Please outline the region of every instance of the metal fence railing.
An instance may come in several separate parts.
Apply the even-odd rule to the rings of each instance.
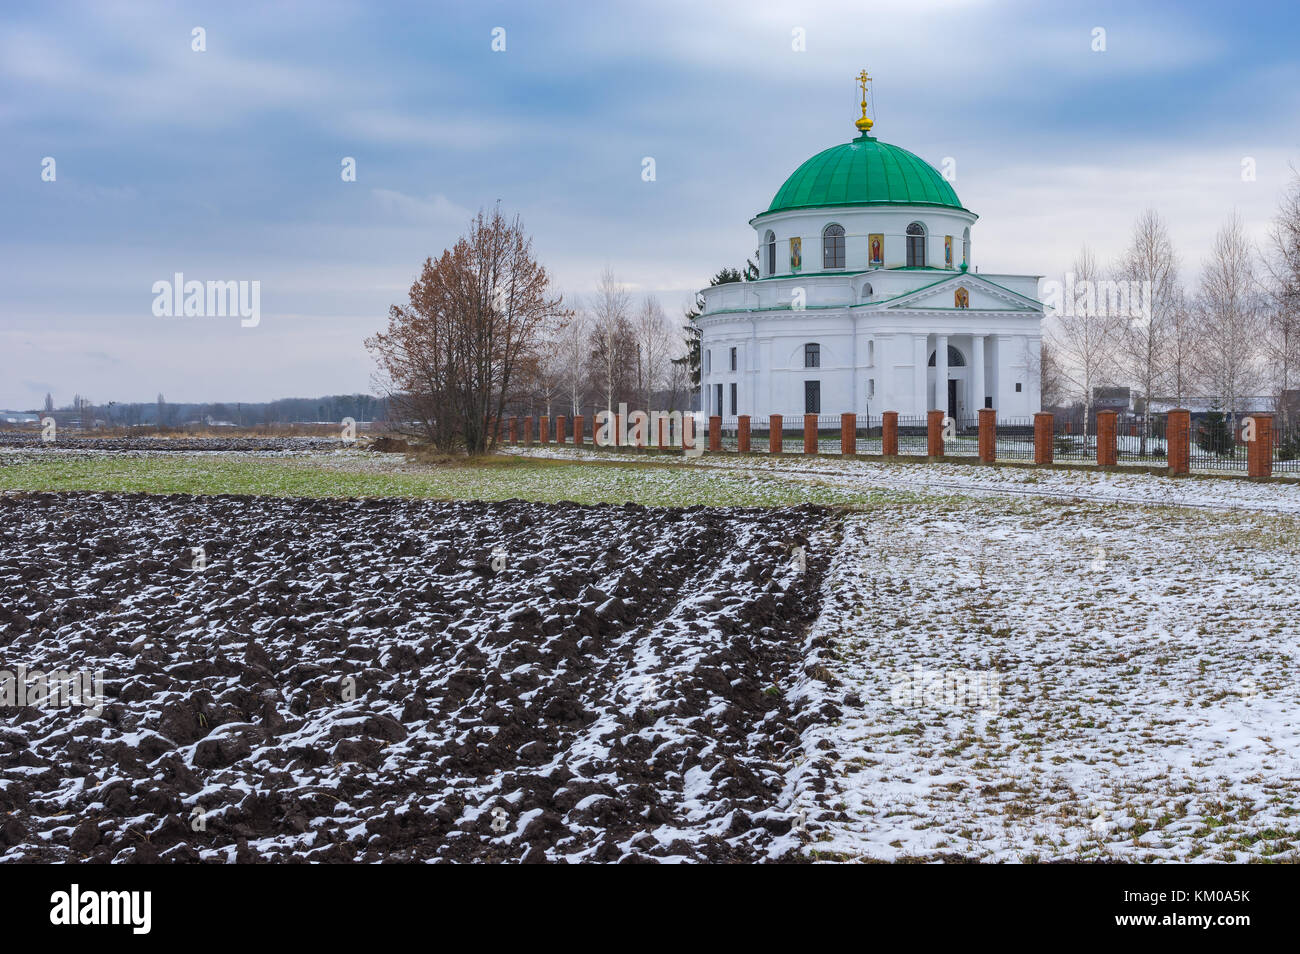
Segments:
[[[1168,465],[1166,434],[1167,414],[1154,414],[1145,422],[1137,422],[1120,425],[1116,438],[1116,464],[1134,466],[1147,465],[1164,467]]]
[[[1032,416],[1022,418],[1009,418],[998,421],[996,427],[995,455],[998,460],[1024,460],[1031,461],[1035,460],[1034,422]]]
[[[1062,421],[1058,420],[1053,423],[1053,456],[1055,460],[1065,462],[1088,462],[1095,463],[1097,459],[1097,436],[1094,430],[1089,429],[1084,422]]]
[[[924,416],[904,416],[900,415],[898,419],[898,452],[900,456],[924,456],[928,454],[928,419]]]
[[[1213,413],[1193,421],[1190,444],[1190,465],[1193,471],[1226,472],[1246,471],[1248,466],[1248,445],[1240,439],[1239,428],[1235,428],[1233,420],[1225,415]]]

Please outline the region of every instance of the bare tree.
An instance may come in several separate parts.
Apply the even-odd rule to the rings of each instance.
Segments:
[[[1234,212],[1216,236],[1210,258],[1205,262],[1195,306],[1197,341],[1193,359],[1195,370],[1206,392],[1217,397],[1235,425],[1242,398],[1259,388],[1263,380],[1260,362],[1260,343],[1265,314],[1254,262],[1254,252],[1239,214]]]
[[[408,306],[391,306],[387,330],[366,340],[366,347],[375,355],[391,407],[398,421],[415,421],[417,431],[442,450],[463,446],[469,454],[479,454],[495,445],[496,429],[488,426],[491,419],[499,420],[523,364],[536,358],[545,331],[569,318],[560,296],[553,292],[549,275],[532,255],[532,245],[518,217],[508,222],[497,207],[491,214],[480,211],[464,237],[435,261],[427,258],[420,276],[410,289]]]
[[[1134,291],[1149,282],[1150,296],[1142,295],[1142,302],[1150,302],[1149,314],[1140,314],[1131,291],[1132,312],[1128,317],[1120,316],[1118,361],[1121,374],[1141,392],[1146,407],[1143,419],[1140,453],[1145,455],[1151,432],[1150,402],[1169,380],[1169,340],[1180,298],[1178,283],[1178,262],[1166,224],[1156,211],[1147,209],[1135,224],[1130,244],[1115,269],[1117,279],[1127,282]]]
[[[631,306],[630,296],[608,267],[602,273],[588,309],[592,326],[593,350],[591,356],[592,366],[599,389],[604,399],[606,411],[612,412],[616,403],[629,397],[631,376],[630,372],[635,363],[635,338],[630,318]]]
[[[641,408],[649,411],[655,390],[661,386],[665,377],[670,345],[667,318],[657,298],[647,294],[638,313],[635,328],[637,352],[637,387],[641,402]]]
[[[572,416],[580,416],[588,393],[588,368],[590,344],[591,318],[585,309],[580,309],[565,326],[560,333],[557,344],[562,363],[562,378],[564,393]]]
[[[1121,324],[1096,297],[1095,287],[1100,274],[1093,253],[1084,245],[1072,266],[1077,296],[1074,301],[1065,301],[1056,320],[1056,327],[1049,332],[1050,345],[1059,357],[1062,377],[1068,386],[1084,404],[1084,421],[1090,422],[1095,388],[1110,384],[1114,379]]]
[[[1060,362],[1056,353],[1056,346],[1047,340],[1042,340],[1038,355],[1037,368],[1040,379],[1040,404],[1046,408],[1059,406],[1065,398],[1066,384]],[[1026,359],[1029,373],[1034,372],[1032,349],[1027,349]]]
[[[1293,402],[1286,400],[1287,392],[1296,386],[1300,373],[1300,171],[1292,166],[1292,178],[1280,204],[1278,214],[1270,230],[1270,253],[1266,259],[1272,307],[1268,317],[1265,344],[1283,433],[1291,433],[1295,422],[1290,420]]]

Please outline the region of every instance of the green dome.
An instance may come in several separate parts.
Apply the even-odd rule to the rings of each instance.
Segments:
[[[784,183],[763,215],[779,211],[828,206],[850,206],[880,204],[929,205],[964,209],[951,186],[935,168],[905,149],[879,141],[869,136],[860,136],[852,141],[826,149],[804,162]]]

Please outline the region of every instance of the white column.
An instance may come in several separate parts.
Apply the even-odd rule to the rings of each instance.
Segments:
[[[909,412],[914,415],[924,415],[928,407],[927,396],[927,371],[928,351],[927,346],[928,336],[924,334],[913,335],[914,347],[913,370],[913,409]]]
[[[939,409],[947,413],[948,407],[948,357],[947,353],[948,345],[948,335],[936,335],[935,351],[936,355],[935,394],[933,409]]]
[[[985,387],[985,368],[984,335],[972,335],[972,361],[971,384],[973,391],[971,403],[974,409],[974,415],[978,416],[978,410],[985,407],[985,398],[987,394]]]

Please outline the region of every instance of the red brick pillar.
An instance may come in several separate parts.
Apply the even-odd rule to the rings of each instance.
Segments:
[[[1248,476],[1254,478],[1272,477],[1273,447],[1272,413],[1255,413],[1250,415],[1256,425],[1254,439],[1247,444]]]
[[[1190,411],[1186,409],[1173,409],[1168,412],[1166,427],[1166,437],[1168,472],[1171,476],[1190,473]]]
[[[519,440],[518,423],[517,417],[511,417],[508,423],[509,439],[509,443],[513,445],[517,445]]]
[[[582,446],[584,441],[584,426],[585,424],[584,417],[580,415],[576,415],[573,419],[573,433],[575,446]]]
[[[718,415],[711,415],[709,419],[708,449],[711,451],[721,451],[721,417]]]
[[[523,441],[525,445],[532,445],[532,427],[533,421],[531,416],[526,416],[523,420]]]
[[[856,439],[857,419],[855,413],[842,413],[841,418],[841,455],[846,456],[856,456]]]
[[[783,419],[782,415],[776,414],[769,417],[769,453],[780,455],[783,451]]]
[[[943,430],[943,420],[946,414],[941,410],[935,409],[929,411],[927,415],[927,454],[931,457],[942,457],[944,453]]]
[[[561,444],[566,444],[566,417],[563,415],[558,415],[555,418],[556,443]]]
[[[539,437],[540,443],[544,445],[549,443],[550,429],[550,420],[548,416],[541,416],[539,419]]]
[[[885,411],[882,416],[882,454],[889,457],[898,456],[898,411]]]
[[[804,455],[815,455],[818,449],[817,434],[817,415],[813,414],[804,414]]]
[[[978,412],[979,429],[978,434],[978,455],[980,463],[993,463],[996,459],[996,410],[991,408],[981,408]]]
[[[617,413],[613,413],[611,416],[613,426],[611,446],[621,446],[622,442],[622,423],[621,416]]]
[[[1117,412],[1112,410],[1097,411],[1097,463],[1099,467],[1112,467],[1117,465]]]
[[[660,449],[664,449],[669,446],[666,431],[668,424],[668,420],[665,416],[658,419],[658,432],[656,436],[657,441],[656,446]]]
[[[740,415],[737,419],[737,427],[738,449],[738,453],[749,453],[751,449],[751,440],[750,433],[751,419],[749,415]]]
[[[1053,439],[1054,415],[1050,412],[1037,412],[1034,416],[1034,464],[1049,465],[1053,463],[1054,450]]]

